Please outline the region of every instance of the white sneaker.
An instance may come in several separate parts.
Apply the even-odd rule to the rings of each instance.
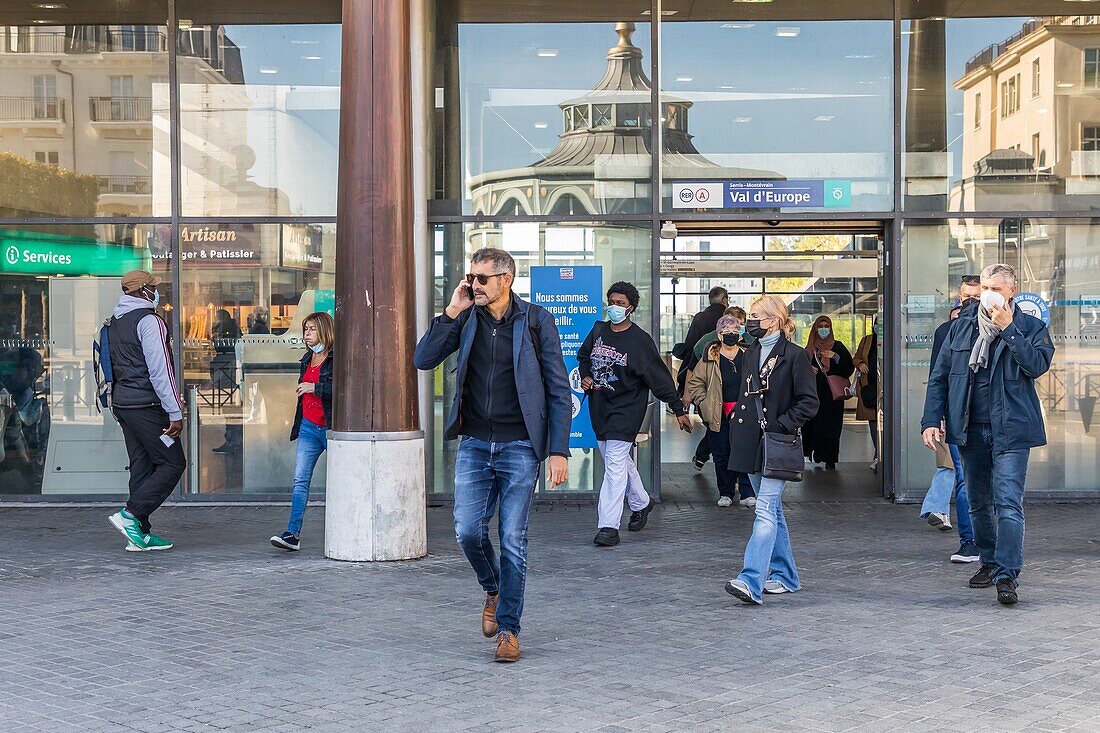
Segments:
[[[949,515],[942,513],[933,513],[928,514],[927,521],[929,525],[942,531],[950,531],[952,528]]]
[[[755,497],[749,497],[739,501],[740,506],[750,508],[755,508],[757,501]]]
[[[764,593],[769,594],[783,594],[793,592],[778,581],[769,579],[770,580],[765,581],[764,588]]]
[[[732,498],[727,496],[721,496],[717,503],[717,507],[728,507],[732,506],[733,502]]]

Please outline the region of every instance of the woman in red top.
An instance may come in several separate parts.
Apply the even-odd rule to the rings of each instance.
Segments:
[[[332,417],[332,354],[335,337],[334,319],[326,312],[314,312],[303,321],[303,338],[308,350],[301,360],[297,390],[298,404],[290,439],[298,441],[291,512],[287,531],[270,539],[272,546],[295,551],[300,549],[300,534],[313,474],[318,458],[327,448],[327,432]]]

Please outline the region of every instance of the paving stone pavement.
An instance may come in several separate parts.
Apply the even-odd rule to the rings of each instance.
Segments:
[[[752,607],[740,607],[722,586],[736,569],[752,522],[750,510],[670,503],[655,509],[648,528],[609,550],[593,547],[595,507],[569,503],[537,506],[532,518],[522,662],[511,666],[491,663],[493,643],[479,635],[480,591],[453,540],[448,507],[429,509],[430,556],[420,561],[377,565],[332,562],[322,558],[323,509],[309,509],[301,554],[275,551],[266,540],[285,525],[286,507],[165,507],[154,518],[158,531],[178,542],[170,553],[124,553],[122,538],[106,523],[107,508],[0,508],[0,731],[464,731],[468,730],[649,732],[668,731],[1100,731],[1100,504],[1028,505],[1027,563],[1018,607],[999,607],[993,590],[969,590],[964,583],[974,567],[949,564],[953,538],[916,520],[917,507],[868,502],[795,502],[786,510],[805,590]]]

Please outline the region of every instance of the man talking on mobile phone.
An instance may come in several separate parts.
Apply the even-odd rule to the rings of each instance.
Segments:
[[[521,654],[518,641],[527,569],[527,537],[529,513],[542,461],[547,461],[551,488],[565,483],[568,477],[569,437],[572,415],[572,397],[555,320],[547,310],[522,300],[512,292],[517,267],[511,255],[501,249],[483,248],[473,254],[467,279],[456,287],[444,312],[434,319],[415,349],[414,364],[420,370],[433,370],[451,354],[458,351],[455,398],[445,428],[445,439],[462,438],[455,465],[454,516],[456,537],[486,594],[482,615],[482,634],[497,639],[495,662],[516,662]],[[489,523],[499,505],[499,557],[489,538]]]
[[[129,463],[129,498],[125,508],[109,517],[109,521],[129,541],[125,549],[132,552],[171,549],[173,543],[151,532],[149,517],[172,493],[187,465],[179,438],[182,431],[183,403],[178,392],[167,325],[155,310],[159,302],[158,279],[149,271],[135,270],[123,276],[121,297],[113,312],[108,329],[109,351],[113,372],[111,409],[123,432]]]

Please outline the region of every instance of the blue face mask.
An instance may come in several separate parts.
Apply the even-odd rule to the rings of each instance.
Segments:
[[[746,333],[746,327],[743,325],[739,327],[739,331],[738,332],[741,337],[744,337]]]
[[[818,328],[817,331],[819,338],[824,339],[828,338],[832,329],[823,327],[824,328]]]
[[[159,291],[155,290],[154,293],[154,297],[152,303],[153,308],[157,308],[160,302],[160,295]]]
[[[608,317],[612,323],[617,324],[624,322],[627,317],[627,308],[619,305],[609,305],[606,309]]]
[[[317,354],[322,353],[325,349],[325,345],[320,342],[310,347],[313,352]]]

